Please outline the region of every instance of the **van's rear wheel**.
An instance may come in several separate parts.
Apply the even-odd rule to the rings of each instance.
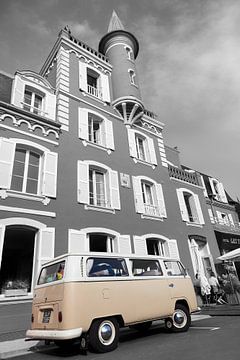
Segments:
[[[191,319],[189,311],[185,306],[181,304],[177,304],[174,311],[173,315],[165,320],[165,326],[169,331],[176,332],[184,332],[188,330],[190,326],[191,322]]]
[[[118,344],[119,336],[119,325],[116,319],[114,318],[109,318],[107,319],[103,319],[95,320],[91,326],[90,330],[89,331],[89,345],[92,350],[96,352],[101,353],[112,351],[117,348]]]

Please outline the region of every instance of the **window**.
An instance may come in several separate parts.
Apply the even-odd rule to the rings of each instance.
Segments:
[[[163,195],[162,186],[151,179],[146,177],[133,177],[133,185],[135,201],[136,211],[144,215],[152,217],[167,217],[164,199]]]
[[[177,189],[177,193],[182,219],[184,221],[185,221],[190,224],[196,224],[200,225],[204,224],[204,220],[198,195],[191,192],[190,190],[186,189]]]
[[[39,154],[34,152],[30,150],[26,150],[18,146],[17,145],[15,152],[15,156],[12,175],[11,185],[11,189],[16,191],[29,193],[36,194],[38,193],[39,184],[40,162],[41,158]]]
[[[127,55],[127,56],[129,60],[133,61],[133,52],[131,48],[126,46],[125,48]]]
[[[120,210],[120,198],[119,193],[118,174],[117,172],[102,164],[94,162],[78,161],[78,202],[88,205],[93,208],[100,207],[98,208],[112,210],[116,209]]]
[[[31,87],[26,86],[25,88],[23,105],[23,109],[34,113],[38,115],[43,115],[43,100],[44,94],[37,93],[37,92],[30,88]]]
[[[144,163],[148,163],[152,165],[157,165],[156,153],[155,152],[154,142],[152,138],[141,132],[137,131],[133,129],[128,129],[128,136],[130,155],[131,156],[133,157],[135,161],[139,161]]]
[[[211,178],[209,178],[210,185],[211,187],[212,193],[214,196],[215,200],[226,203],[228,203],[224,187],[222,183],[215,179]]]
[[[180,262],[176,261],[164,261],[165,267],[167,271],[167,275],[172,276],[184,276],[186,275],[186,271],[185,269]]]
[[[131,84],[136,86],[135,80],[136,76],[135,72],[132,70],[127,71],[129,72],[130,82]]]
[[[104,173],[93,168],[89,168],[89,203],[92,205],[107,207],[106,187],[105,184],[106,182]]]
[[[12,190],[11,195],[14,193],[21,193],[42,196],[56,197],[57,175],[57,161],[58,157],[57,153],[51,152],[46,148],[32,142],[25,140],[0,138],[0,173],[2,174],[0,178],[0,188],[8,190],[8,195],[10,195],[10,190]]]
[[[153,255],[166,256],[166,241],[162,241],[158,239],[151,238],[147,238],[146,240],[147,248],[147,252],[149,255]]]
[[[79,86],[80,90],[102,101],[110,103],[110,99],[109,80],[108,75],[102,71],[96,68],[92,65],[80,61],[79,64]]]
[[[128,272],[125,260],[121,258],[112,259],[108,258],[89,258],[87,261],[87,276],[92,277],[98,277],[119,276],[128,276]]]
[[[43,268],[42,268],[38,281],[38,285],[43,285],[41,284],[49,283],[55,281],[62,280],[64,276],[65,262],[66,261],[61,261],[63,262],[59,262],[52,265],[47,266]]]
[[[16,74],[13,83],[11,103],[14,105],[32,113],[41,116],[46,117],[54,121],[56,120],[56,98],[55,91],[47,80],[38,74],[28,71],[16,72]]]
[[[151,260],[137,259],[133,259],[135,260],[131,260],[132,264],[132,272],[134,276],[159,276],[163,275],[159,262],[156,260]]]
[[[87,109],[79,108],[79,138],[85,140],[86,144],[93,144],[99,147],[105,147],[103,148],[114,150],[115,148],[114,143],[113,132],[113,128],[112,121],[102,116],[95,112],[91,111],[91,112]]]

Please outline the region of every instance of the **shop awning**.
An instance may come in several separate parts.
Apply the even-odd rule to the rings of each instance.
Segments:
[[[227,260],[236,261],[240,261],[240,248],[238,248],[236,249],[231,251],[217,258],[219,260]]]

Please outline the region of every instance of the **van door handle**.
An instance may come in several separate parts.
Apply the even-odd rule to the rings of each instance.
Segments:
[[[173,287],[172,288],[175,286],[173,285],[175,284],[171,283],[170,282],[169,287]]]

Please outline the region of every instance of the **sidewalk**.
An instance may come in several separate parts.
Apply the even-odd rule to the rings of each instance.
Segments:
[[[236,304],[225,304],[217,305],[213,304],[209,304],[201,307],[201,309],[200,314],[214,316],[240,316],[240,305]]]
[[[46,349],[50,349],[50,345],[45,345],[45,341],[25,341],[25,330],[15,332],[2,334],[0,336],[0,359],[5,359],[13,357],[22,355],[31,354],[31,352],[35,352]],[[202,320],[211,317],[207,314],[203,314],[199,313],[191,315],[193,321]],[[51,345],[51,348],[55,347],[55,345]]]

